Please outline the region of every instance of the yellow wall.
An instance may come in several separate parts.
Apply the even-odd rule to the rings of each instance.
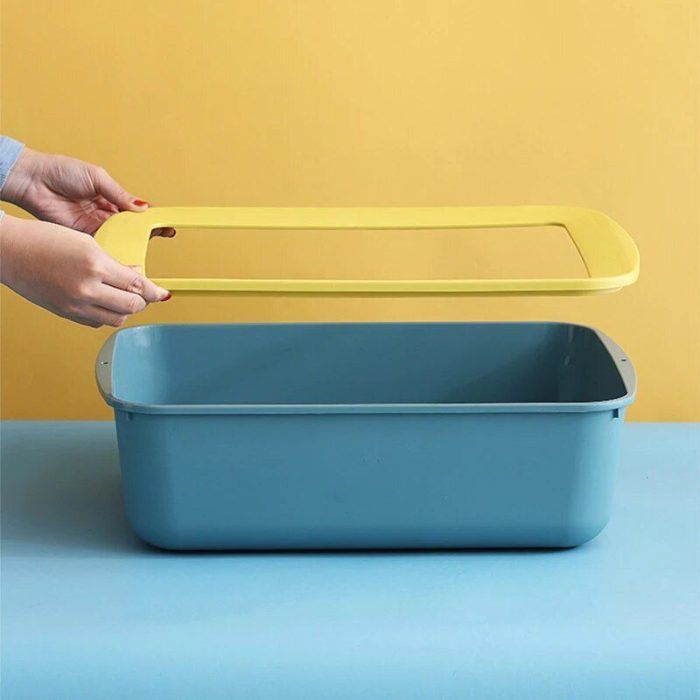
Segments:
[[[369,319],[562,319],[592,324],[611,334],[631,355],[640,376],[640,393],[630,417],[640,420],[697,420],[699,371],[698,146],[698,4],[693,0],[453,0],[197,0],[4,0],[2,4],[2,130],[42,150],[67,153],[102,164],[139,196],[161,204],[220,205],[452,205],[552,203],[595,207],[615,217],[636,239],[643,258],[639,284],[610,297],[550,299],[281,299],[277,298],[177,299],[146,311],[136,322]],[[196,239],[182,231],[176,242],[157,241],[154,262],[160,273],[180,269],[259,274],[278,269],[367,271],[412,272],[423,263],[435,272],[489,269],[490,259],[474,238],[362,238],[353,246],[334,233],[324,240],[306,234],[236,235],[228,246],[221,234]],[[111,331],[85,329],[53,317],[4,290],[2,298],[2,413],[5,418],[108,418],[91,377],[95,352]],[[526,269],[534,269],[547,247],[519,245],[515,259]]]

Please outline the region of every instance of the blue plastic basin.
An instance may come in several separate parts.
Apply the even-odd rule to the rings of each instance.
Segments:
[[[119,330],[104,345],[96,365],[101,392],[115,411],[127,515],[139,537],[167,549],[417,548],[436,547],[568,547],[596,537],[609,519],[620,431],[625,409],[635,397],[635,375],[629,359],[609,338],[591,328],[559,323],[356,323],[315,324],[152,325]]]

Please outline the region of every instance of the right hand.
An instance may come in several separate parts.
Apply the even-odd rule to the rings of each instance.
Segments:
[[[124,189],[102,168],[71,157],[42,153],[25,147],[11,171],[2,189],[2,199],[18,206],[32,214],[38,219],[51,222],[93,235],[104,222],[119,211],[143,212],[150,206],[147,202],[136,198]],[[153,230],[152,235],[171,237],[176,234],[173,228],[161,228]]]
[[[129,316],[143,310],[148,303],[166,301],[171,297],[170,293],[143,276],[139,271],[120,263],[107,254],[91,236],[56,224],[17,218],[5,215],[0,221],[0,281],[27,299],[60,316],[84,325],[98,327],[102,325],[121,326]]]

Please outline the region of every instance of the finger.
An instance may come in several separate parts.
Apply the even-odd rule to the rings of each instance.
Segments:
[[[176,230],[171,227],[166,227],[164,228],[159,228],[151,230],[151,238],[155,237],[172,238],[176,235]]]
[[[150,302],[164,301],[168,300],[171,296],[170,292],[160,287],[144,276],[138,271],[119,263],[115,260],[111,260],[109,264],[103,281],[112,286],[125,291],[140,295],[145,301]]]
[[[87,314],[65,313],[59,310],[54,311],[57,315],[79,324],[96,328],[100,327],[102,324],[88,316]]]
[[[119,211],[116,207],[100,196],[94,203],[95,208],[91,211],[85,213],[77,223],[73,227],[90,234],[94,235],[104,222]]]
[[[121,315],[131,315],[139,312],[145,309],[147,304],[143,297],[137,294],[121,290],[107,284],[102,284],[99,288],[94,300],[94,304]]]
[[[94,203],[99,210],[101,210],[113,213],[118,213],[119,210],[117,206],[111,202],[101,195],[99,195],[95,198]]]
[[[135,197],[123,188],[102,168],[94,168],[91,173],[96,192],[109,202],[120,210],[143,211],[148,208],[148,203]]]
[[[107,219],[114,215],[114,212],[108,211],[101,209],[96,209],[91,212],[84,215],[75,223],[73,227],[93,236]]]
[[[92,216],[100,225],[106,221],[109,218],[114,215],[115,212],[110,211],[102,209],[97,209],[92,212]]]
[[[110,310],[97,305],[92,305],[85,310],[85,317],[88,325],[93,325],[93,327],[98,327],[101,325],[106,325],[114,327],[119,327],[123,325],[127,319],[127,315],[116,313]]]
[[[81,325],[88,326],[94,328],[100,328],[103,324],[94,320],[88,318],[76,317],[68,317],[73,321]]]
[[[99,328],[104,325],[109,325],[116,327],[123,325],[126,319],[126,316],[121,316],[110,311],[92,305],[85,308],[80,315],[66,315],[65,317],[76,323],[93,328]]]

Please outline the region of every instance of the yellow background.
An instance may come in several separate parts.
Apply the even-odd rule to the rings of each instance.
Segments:
[[[300,206],[562,204],[599,208],[629,230],[641,249],[642,275],[638,284],[617,294],[592,298],[450,299],[177,298],[145,312],[133,322],[372,319],[552,319],[589,323],[609,333],[632,357],[640,378],[639,397],[629,416],[639,420],[698,420],[699,371],[698,142],[698,4],[690,0],[494,0],[450,2],[443,0],[197,0],[4,0],[2,7],[2,130],[40,150],[70,154],[103,165],[137,196],[159,204]],[[541,238],[410,234],[316,235],[305,233],[205,234],[181,231],[176,241],[154,241],[151,270],[158,273],[265,274],[272,272],[409,275],[422,269],[433,274],[494,273],[572,265],[557,236],[542,230]],[[2,414],[5,418],[108,418],[94,385],[92,365],[98,348],[111,331],[82,328],[56,318],[3,289],[1,310]],[[510,245],[514,252],[500,267],[494,262]]]

